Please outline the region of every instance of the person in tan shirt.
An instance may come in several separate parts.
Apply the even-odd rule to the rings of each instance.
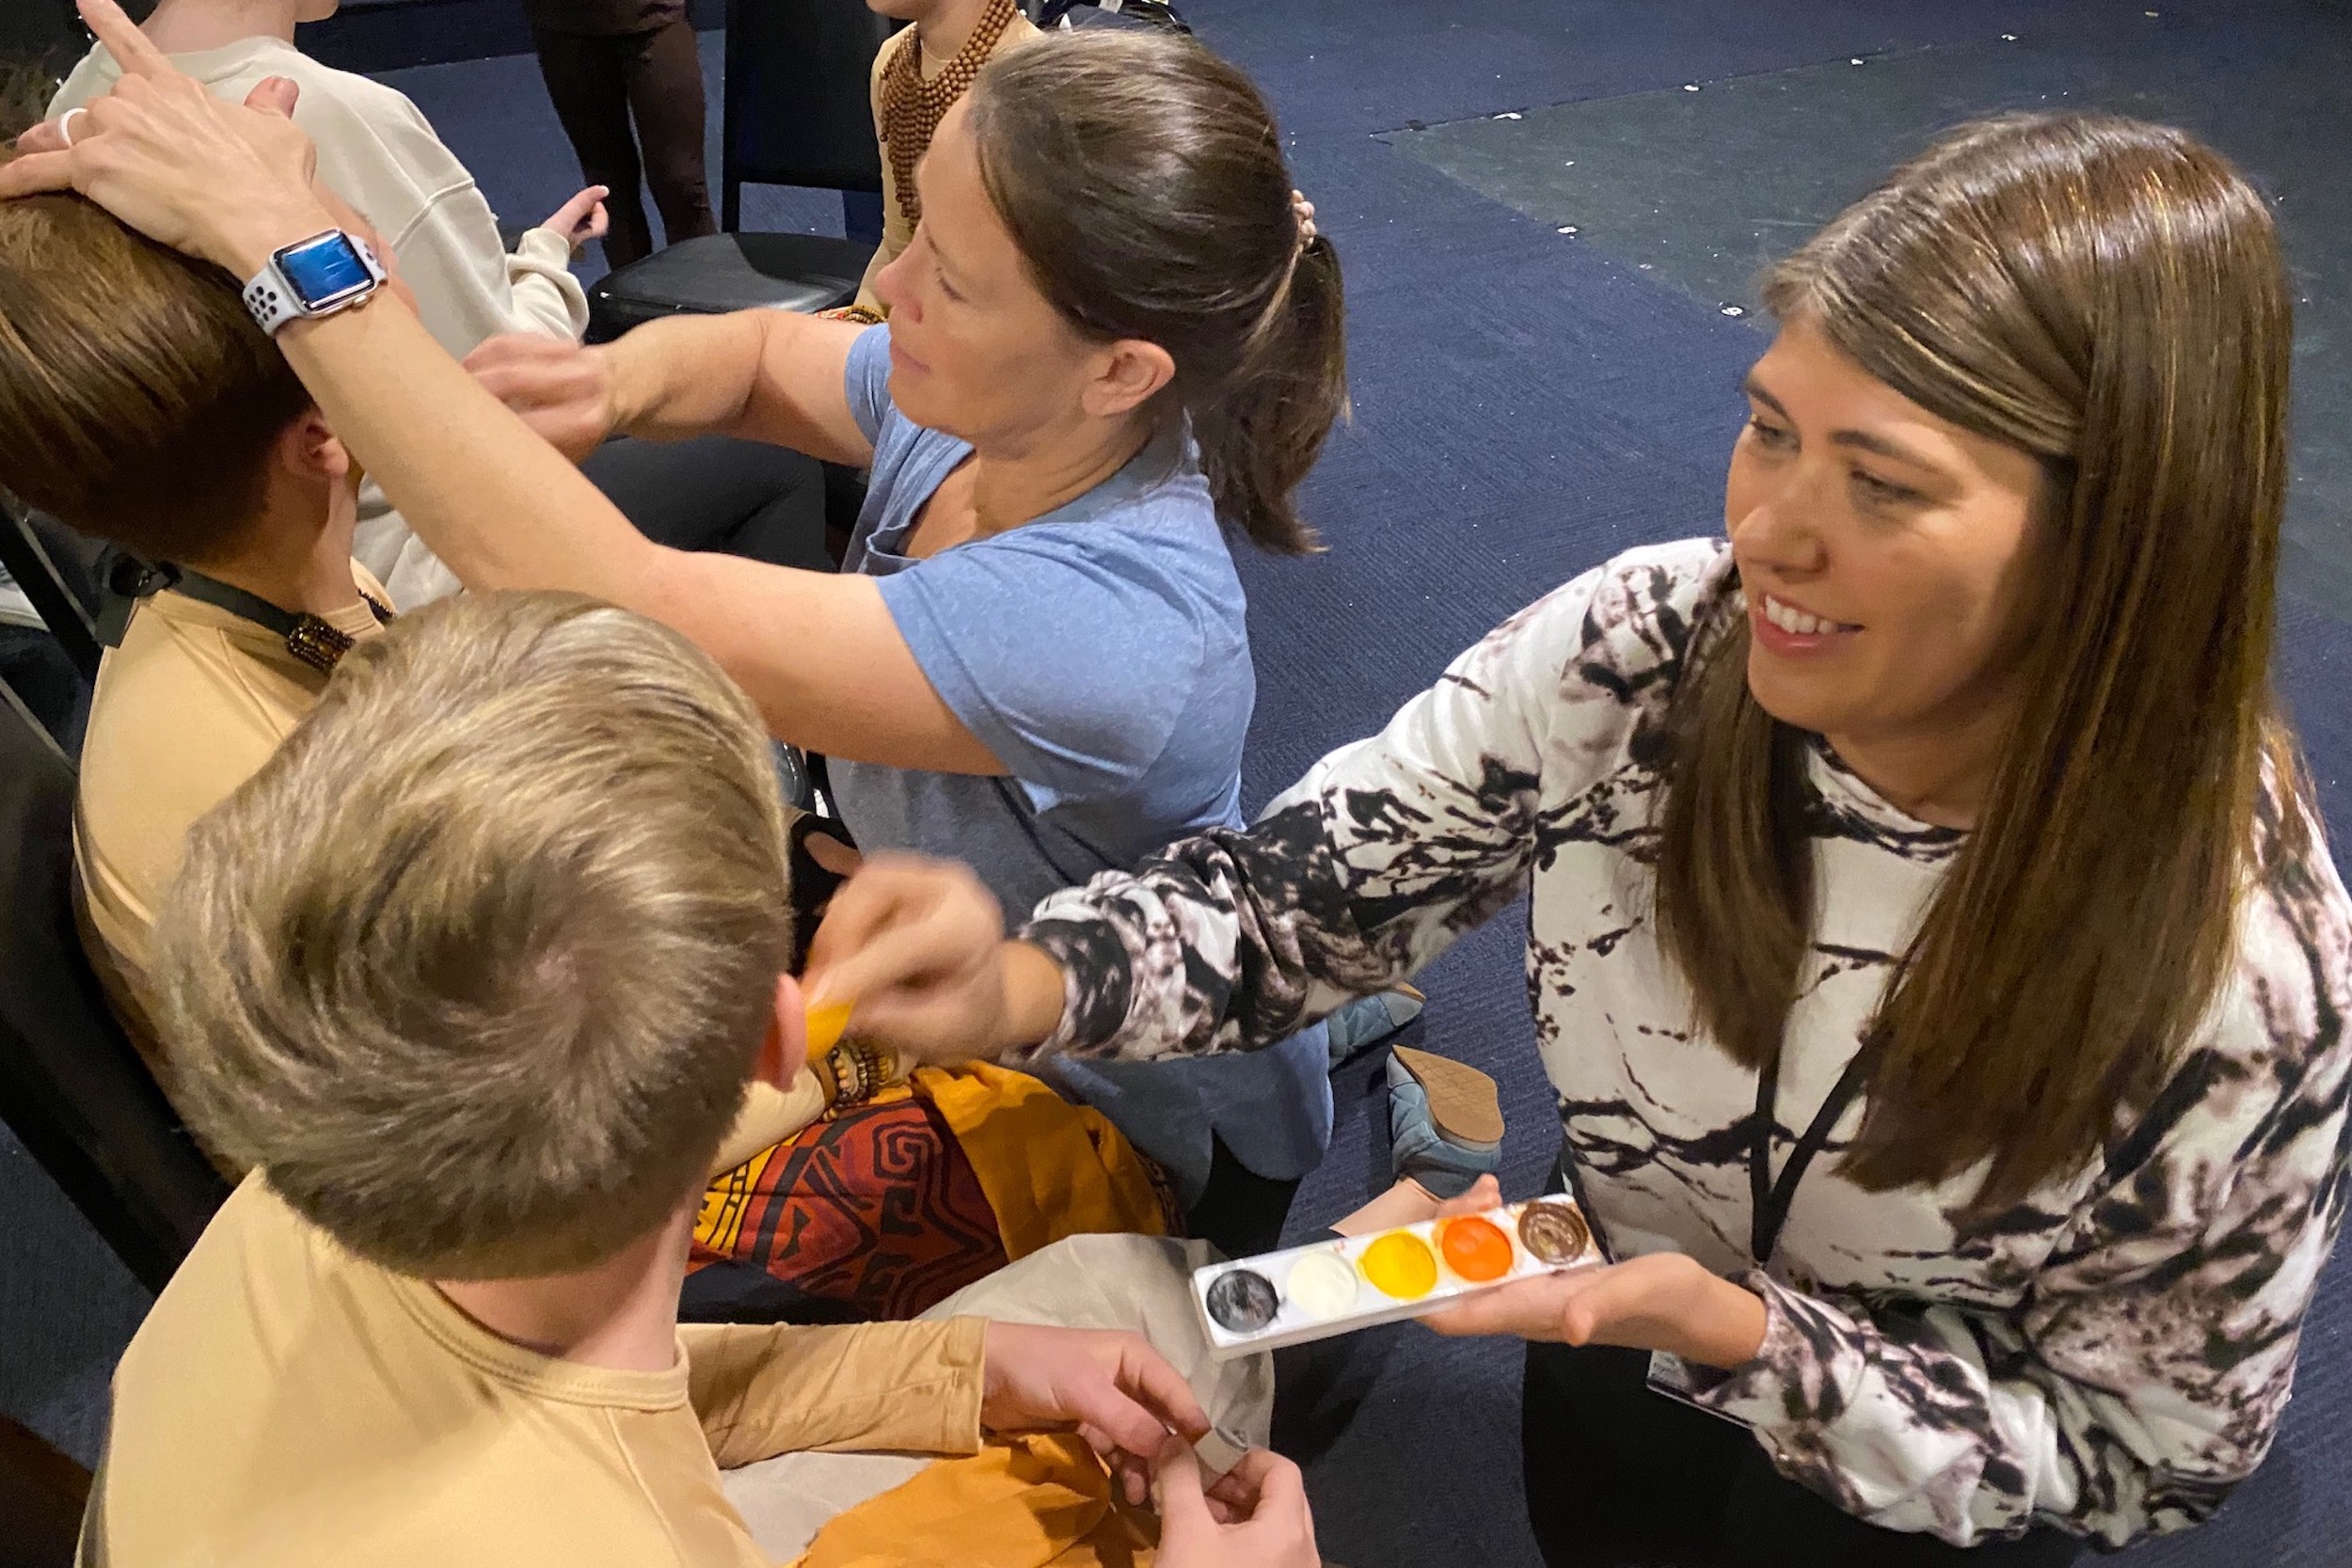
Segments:
[[[391,604],[383,587],[351,558],[359,482],[355,465],[271,341],[248,317],[231,279],[145,242],[79,198],[57,196],[0,203],[0,488],[144,562],[170,562],[175,584],[140,599],[100,669],[82,753],[75,834],[86,937],[102,977],[143,1050],[155,1056],[146,1019],[147,930],[189,823],[260,766],[323,689],[337,647],[372,635]]]
[[[109,1438],[83,1532],[84,1568],[196,1562],[513,1568],[757,1565],[765,1560],[722,1489],[720,1469],[803,1449],[975,1452],[985,1433],[1073,1426],[1136,1484],[1150,1465],[1174,1512],[1161,1568],[1316,1562],[1296,1469],[1260,1450],[1202,1497],[1188,1447],[1209,1425],[1184,1380],[1137,1335],[961,1320],[838,1327],[678,1326],[676,1298],[703,1174],[751,1079],[788,1083],[806,1049],[801,990],[783,970],[791,947],[787,834],[762,725],[742,692],[676,632],[574,594],[505,594],[437,602],[354,649],[310,714],[257,774],[197,824],[154,929],[154,984],[188,1115],[210,1143],[252,1170],[161,1295],[117,1370]]]
[[[891,37],[877,54],[869,76],[869,94],[882,157],[884,235],[863,277],[855,305],[872,320],[882,320],[888,313],[874,286],[880,272],[908,247],[921,214],[913,174],[946,110],[967,90],[979,69],[1002,53],[1038,36],[1038,30],[1011,0],[866,0],[876,13],[912,24]]]

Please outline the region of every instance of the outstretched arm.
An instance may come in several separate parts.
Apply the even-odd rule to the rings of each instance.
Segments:
[[[930,687],[872,581],[667,550],[647,542],[574,467],[439,349],[407,308],[380,294],[361,307],[283,329],[278,343],[327,418],[416,531],[472,588],[567,588],[664,620],[709,652],[753,696],[775,735],[825,752],[903,767],[989,773],[1004,769]],[[85,16],[126,69],[123,83],[89,108],[70,148],[24,155],[0,169],[0,198],[71,186],[162,243],[251,277],[276,249],[340,223],[311,188],[312,148],[285,117],[220,103],[171,66],[111,0],[84,0]],[[808,404],[750,393],[765,380],[750,371],[773,363],[763,340],[737,381],[745,420],[790,420]],[[846,405],[837,360],[830,367],[834,397]]]

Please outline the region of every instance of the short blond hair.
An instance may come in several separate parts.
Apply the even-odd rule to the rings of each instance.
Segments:
[[[504,593],[447,600],[404,617],[347,656],[317,705],[259,772],[198,823],[155,926],[156,990],[179,1103],[198,1132],[228,1158],[259,1166],[290,1205],[358,1255],[414,1276],[518,1278],[587,1266],[660,1225],[693,1190],[739,1106],[791,952],[787,824],[768,740],[754,706],[710,659],[664,626],[578,594]]]

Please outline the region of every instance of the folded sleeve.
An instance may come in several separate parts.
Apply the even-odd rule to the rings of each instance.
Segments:
[[[1125,797],[1160,757],[1203,673],[1210,645],[1209,610],[1144,541],[1094,523],[1036,525],[956,547],[876,581],[894,622],[930,683],[961,721],[987,745],[1041,813],[1065,802]]]
[[[589,312],[583,288],[569,269],[570,246],[567,238],[543,226],[524,231],[505,263],[512,297],[512,315],[516,329],[561,341],[577,341],[588,328]]]
[[[682,1325],[678,1333],[689,1362],[691,1397],[718,1465],[726,1469],[789,1452],[840,1450],[967,1454],[978,1451],[985,1324],[978,1319],[811,1327],[789,1325]]]
[[[1768,1305],[1769,1331],[1757,1359],[1725,1375],[1666,1364],[1654,1376],[1753,1426],[1779,1469],[1867,1520],[1965,1544],[2048,1523],[2109,1545],[2201,1522],[2265,1457],[2288,1398],[2303,1321],[2343,1219],[2346,1180],[2348,940],[2340,893],[2296,912],[2267,904],[2273,929],[2255,938],[2275,956],[2228,1006],[2225,1025],[2191,1053],[2139,1131],[2108,1162],[2017,1310],[2003,1312],[1801,1293],[1759,1273],[1747,1277]]]

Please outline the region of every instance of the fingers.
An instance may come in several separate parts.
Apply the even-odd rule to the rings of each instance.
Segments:
[[[1485,1213],[1500,1206],[1502,1202],[1499,1182],[1493,1175],[1481,1175],[1467,1192],[1454,1198],[1441,1201],[1437,1208],[1435,1218],[1448,1218]]]
[[[72,155],[67,150],[23,153],[0,166],[0,198],[12,198],[41,193],[72,189]]]
[[[1163,1556],[1188,1541],[1197,1540],[1214,1531],[1216,1526],[1203,1493],[1201,1477],[1191,1448],[1180,1438],[1169,1434],[1152,1455],[1152,1477],[1157,1511],[1161,1517]]]
[[[1168,1434],[1168,1425],[1118,1381],[1106,1380],[1073,1391],[1085,1408],[1077,1412],[1082,1426],[1108,1440],[1107,1449],[1122,1449],[1135,1454],[1154,1453]],[[1105,1449],[1105,1445],[1097,1439],[1097,1449]]]
[[[811,944],[809,969],[818,999],[863,999],[898,986],[915,985],[943,974],[963,972],[992,958],[1002,932],[1001,916],[984,892],[963,886],[970,874],[955,864],[909,856],[878,855],[867,860],[837,894]]]
[[[579,231],[581,241],[600,240],[608,234],[610,228],[609,209],[600,198],[592,208],[585,226]]]
[[[291,118],[299,98],[299,85],[284,76],[269,76],[257,83],[244,102],[246,108]]]
[[[608,186],[591,185],[575,194],[548,218],[544,226],[572,239],[577,239],[583,225],[610,193]]]
[[[1295,1509],[1302,1513],[1308,1508],[1301,1470],[1294,1462],[1266,1449],[1255,1449],[1247,1453],[1230,1476],[1248,1487],[1252,1500],[1252,1516],[1263,1517]]]
[[[571,352],[570,346],[533,334],[509,333],[485,339],[462,358],[463,367],[496,393],[501,388],[492,381],[495,376],[512,382],[518,373],[542,374],[548,366]]]
[[[1140,1335],[1126,1335],[1127,1343],[1120,1362],[1119,1382],[1125,1392],[1150,1413],[1156,1430],[1149,1442],[1134,1450],[1148,1454],[1158,1439],[1158,1431],[1172,1429],[1191,1443],[1207,1434],[1211,1424],[1186,1379]]]
[[[160,78],[181,74],[163,52],[153,44],[114,0],[78,0],[78,12],[94,36],[108,49],[126,77]]]
[[[18,156],[61,151],[71,145],[64,116],[41,121],[28,128],[14,139],[13,148]]]
[[[1424,1315],[1421,1321],[1435,1332],[1454,1337],[1509,1335],[1536,1339],[1561,1338],[1562,1315],[1572,1293],[1572,1285],[1587,1275],[1567,1274],[1544,1275],[1517,1281],[1472,1295],[1448,1307]]]
[[[811,832],[803,841],[810,858],[822,869],[835,876],[846,878],[856,872],[862,863],[862,855],[854,847],[823,832]]]

